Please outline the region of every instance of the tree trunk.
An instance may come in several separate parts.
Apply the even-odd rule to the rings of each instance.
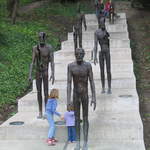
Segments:
[[[15,0],[14,6],[13,6],[12,19],[12,24],[15,24],[16,20],[17,11],[18,7],[18,0]]]

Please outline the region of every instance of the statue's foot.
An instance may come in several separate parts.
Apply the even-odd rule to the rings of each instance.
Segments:
[[[104,94],[105,93],[105,89],[102,89],[101,93]]]
[[[74,150],[80,150],[80,145],[77,141],[76,148],[75,146]]]
[[[42,117],[44,119],[46,119],[47,118],[45,113]]]
[[[111,89],[108,89],[107,94],[112,94]]]
[[[42,119],[43,117],[41,112],[40,111],[39,116],[37,116],[38,119]]]
[[[84,142],[82,150],[88,150],[88,146],[86,142],[85,144]]]

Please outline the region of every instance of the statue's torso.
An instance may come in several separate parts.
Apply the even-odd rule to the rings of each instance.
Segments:
[[[39,45],[37,46],[35,46],[34,49],[35,53],[36,63],[37,69],[43,70],[44,69],[48,69],[49,62],[51,50],[51,46],[47,45],[43,46],[45,47],[40,47]]]
[[[98,40],[101,47],[101,51],[109,51],[109,35],[107,31],[105,29],[104,31],[100,29],[99,28],[96,32],[96,35]]]
[[[78,14],[75,20],[75,29],[80,30],[78,29],[82,29],[82,25],[83,15],[82,14]]]
[[[71,73],[73,78],[74,86],[74,91],[81,94],[84,94],[88,92],[88,84],[89,70],[88,63],[86,62],[84,62],[80,65],[79,65],[75,62],[71,64]]]

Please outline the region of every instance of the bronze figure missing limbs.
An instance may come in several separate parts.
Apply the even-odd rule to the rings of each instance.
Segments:
[[[43,117],[42,110],[42,83],[43,81],[44,93],[45,106],[48,98],[48,75],[49,61],[51,64],[51,75],[50,80],[52,80],[52,84],[53,84],[55,79],[54,76],[54,59],[53,50],[52,46],[45,43],[46,37],[46,33],[42,32],[40,32],[39,35],[39,44],[33,47],[32,54],[32,62],[30,66],[29,79],[29,81],[32,81],[32,75],[33,65],[35,65],[36,72],[35,74],[36,78],[37,96],[39,108],[39,114],[38,118],[42,118]]]

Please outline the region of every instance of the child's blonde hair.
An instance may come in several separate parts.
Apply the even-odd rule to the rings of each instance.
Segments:
[[[49,96],[47,97],[50,98],[54,98],[58,99],[59,97],[59,90],[57,89],[52,89]]]

